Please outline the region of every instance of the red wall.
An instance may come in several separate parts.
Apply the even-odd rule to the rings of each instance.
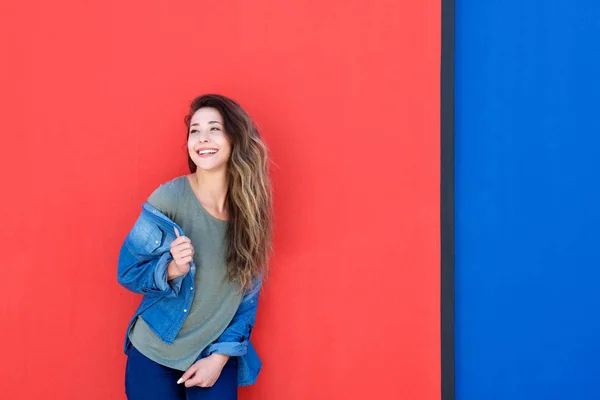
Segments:
[[[3,60],[1,72],[3,223],[0,391],[2,398],[33,399],[124,399],[122,342],[126,325],[139,299],[116,283],[116,264],[120,244],[140,211],[140,205],[157,184],[185,172],[185,133],[182,121],[189,100],[202,92],[220,92],[239,100],[258,121],[272,152],[277,226],[272,274],[262,297],[254,339],[265,366],[256,386],[241,390],[241,399],[438,399],[440,390],[439,299],[439,101],[440,1],[217,1],[11,1],[2,5],[0,32]]]

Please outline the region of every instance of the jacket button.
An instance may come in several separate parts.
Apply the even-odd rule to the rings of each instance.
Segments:
[[[184,309],[184,312],[187,312],[187,309]]]

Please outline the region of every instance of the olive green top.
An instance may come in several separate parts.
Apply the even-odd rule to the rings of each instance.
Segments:
[[[149,203],[155,207],[181,227],[186,235],[190,239],[195,251],[193,258],[196,266],[194,297],[189,313],[173,344],[164,343],[139,316],[129,334],[131,342],[145,356],[162,365],[184,371],[192,365],[203,350],[217,339],[230,323],[241,302],[242,294],[239,284],[228,282],[225,258],[227,222],[216,218],[206,211],[195,195],[186,176],[181,176],[162,185],[154,191],[148,199]]]

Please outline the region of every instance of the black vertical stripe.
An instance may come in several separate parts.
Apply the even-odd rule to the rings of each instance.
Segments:
[[[442,0],[441,37],[441,93],[440,102],[441,124],[440,128],[441,156],[440,216],[441,220],[441,396],[442,400],[455,400],[455,365],[454,342],[454,72],[455,0]]]

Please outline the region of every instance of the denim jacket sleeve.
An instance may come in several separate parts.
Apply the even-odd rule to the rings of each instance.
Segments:
[[[249,338],[255,323],[259,295],[262,284],[262,277],[254,279],[252,288],[245,294],[237,311],[229,325],[217,340],[217,341],[207,348],[203,355],[207,356],[214,353],[232,356],[244,356],[248,351]]]
[[[178,295],[184,277],[183,275],[168,282],[167,269],[171,260],[169,235],[161,229],[161,227],[146,214],[147,211],[143,210],[121,247],[118,264],[118,282],[130,291],[152,297],[174,297]]]

